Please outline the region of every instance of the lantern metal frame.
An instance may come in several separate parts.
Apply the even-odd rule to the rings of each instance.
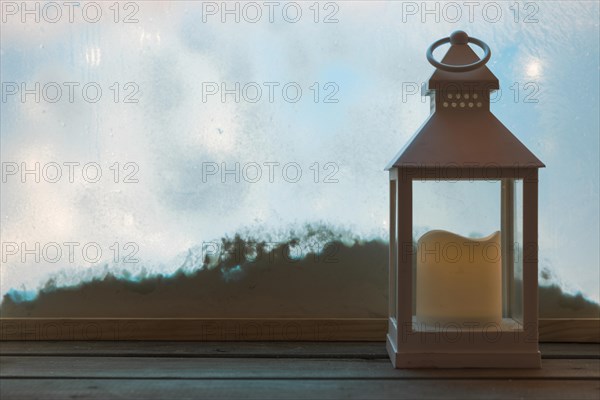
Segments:
[[[390,297],[387,342],[387,350],[394,366],[398,368],[417,368],[432,367],[455,368],[475,367],[540,368],[540,354],[538,346],[537,250],[538,202],[538,168],[514,168],[488,169],[484,168],[443,170],[444,180],[489,180],[493,177],[502,180],[502,199],[501,234],[506,235],[513,231],[511,215],[514,191],[509,183],[512,179],[523,179],[523,284],[522,288],[523,308],[522,321],[515,321],[510,317],[509,302],[505,301],[504,310],[505,317],[499,329],[490,330],[484,326],[478,326],[470,330],[446,328],[421,331],[413,315],[413,202],[412,189],[414,180],[439,180],[441,170],[437,168],[404,167],[390,169]],[[505,266],[503,270],[503,300],[510,299],[512,290],[512,269]],[[513,240],[503,236],[503,244]]]

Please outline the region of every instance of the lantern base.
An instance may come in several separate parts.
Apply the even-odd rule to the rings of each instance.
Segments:
[[[417,368],[541,368],[541,356],[539,351],[511,353],[504,352],[500,353],[480,352],[474,353],[460,352],[444,353],[440,352],[436,353],[426,353],[420,352],[402,353],[398,352],[394,343],[388,333],[386,346],[387,351],[394,368],[404,369]]]

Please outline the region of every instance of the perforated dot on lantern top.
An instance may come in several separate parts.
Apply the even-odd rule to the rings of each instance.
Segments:
[[[478,98],[478,94],[473,94],[473,98],[476,99]]]
[[[453,102],[451,104],[452,107],[456,107],[457,103]]]
[[[443,105],[443,107],[447,108],[448,106],[448,102],[444,102]]]
[[[465,99],[469,99],[469,94],[465,94],[464,97]]]
[[[456,95],[456,98],[459,99],[461,98],[461,94],[460,93]]]
[[[461,102],[460,105],[461,108],[464,108],[465,107],[465,103],[463,102]]]
[[[452,99],[453,97],[453,95],[452,94],[448,94],[447,98],[448,96],[448,99]]]
[[[482,103],[481,102],[477,102],[477,107],[481,107],[482,105]]]
[[[475,103],[469,102],[468,105],[470,108],[473,108],[474,104]]]

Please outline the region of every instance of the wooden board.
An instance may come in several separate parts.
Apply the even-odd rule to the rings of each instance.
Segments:
[[[467,371],[459,369],[393,369],[388,359],[367,360],[347,359],[270,359],[266,363],[264,359],[244,358],[188,358],[106,357],[44,357],[36,356],[18,357],[6,356],[0,358],[0,378],[31,378],[124,379],[128,378],[143,379],[467,379],[559,379],[600,380],[600,360],[566,360],[560,359],[544,360],[542,369],[471,369]]]
[[[339,342],[334,344],[324,342],[177,342],[175,346],[172,342],[130,341],[125,342],[115,341],[72,341],[67,343],[58,341],[9,341],[0,343],[0,356],[72,356],[115,357],[192,357],[249,358],[302,358],[389,359],[383,342]],[[544,359],[600,359],[600,344],[590,343],[540,343],[540,350]]]
[[[117,398],[138,399],[175,399],[179,400],[192,399],[297,399],[362,399],[394,400],[411,399],[445,399],[458,398],[466,400],[516,399],[565,400],[598,400],[600,383],[592,381],[487,380],[363,380],[359,379],[345,380],[266,379],[260,380],[192,380],[184,379],[170,380],[76,379],[29,379],[25,381],[18,379],[5,379],[0,386],[0,397],[8,399],[54,398],[61,399],[74,398],[97,399]]]
[[[373,341],[384,340],[387,327],[387,319],[218,319],[134,319],[48,319],[44,318],[36,319],[0,319],[0,340],[171,340],[194,341]]]
[[[125,340],[231,341],[384,341],[387,330],[387,319],[275,319],[197,319],[193,318],[179,319],[108,319],[14,318],[2,318],[0,322],[0,341],[17,340]],[[539,319],[539,338],[541,342],[600,342],[600,319]]]
[[[94,399],[119,398],[168,399],[216,398],[273,399],[413,399],[417,398],[440,399],[501,399],[516,398],[539,399],[598,399],[600,395],[600,346],[592,344],[542,344],[541,349],[544,356],[542,369],[443,369],[393,370],[381,342],[331,343],[327,342],[41,342],[0,342],[0,399],[57,398],[83,398]]]
[[[327,342],[179,342],[175,345],[171,342],[160,341],[156,342],[146,341],[90,341],[72,342],[48,341],[9,341],[0,343],[0,356],[36,356],[95,356],[102,357],[106,356],[119,357],[133,356],[142,357],[216,357],[225,358],[229,357],[240,358],[335,358],[388,359],[384,342],[338,342],[334,344]]]

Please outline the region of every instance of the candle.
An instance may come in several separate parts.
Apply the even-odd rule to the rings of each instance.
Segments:
[[[426,233],[418,240],[416,278],[416,315],[418,321],[428,324],[447,324],[451,322],[460,324],[465,322],[482,324],[489,323],[500,323],[502,318],[502,286],[500,240],[500,232],[496,232],[486,237],[478,239],[468,238],[443,230],[433,230]]]

